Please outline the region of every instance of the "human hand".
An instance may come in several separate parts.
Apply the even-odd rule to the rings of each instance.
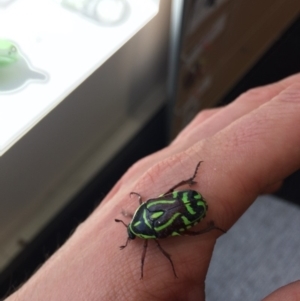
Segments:
[[[181,180],[189,178],[198,162],[204,161],[199,170],[192,189],[199,191],[207,201],[209,208],[207,216],[204,221],[195,227],[195,231],[202,229],[207,221],[213,220],[219,228],[229,229],[260,194],[274,190],[286,176],[300,168],[300,83],[299,74],[273,84],[248,91],[228,106],[201,112],[178,136],[168,147],[137,162],[120,180],[97,209],[85,222],[81,224],[73,235],[20,290],[7,300],[185,300],[205,300],[204,283],[215,242],[220,232],[214,231],[195,237],[173,237],[160,241],[164,249],[171,254],[179,278],[175,279],[170,265],[154,244],[150,244],[145,262],[144,279],[140,280],[140,260],[144,243],[138,239],[131,242],[122,252],[117,248],[126,241],[127,234],[124,228],[114,222],[114,218],[120,218],[122,209],[133,213],[138,206],[137,200],[128,198],[129,193],[133,191],[140,193],[144,200],[160,195]],[[300,283],[295,283],[274,293],[265,300],[271,301],[283,300],[282,295],[288,300],[296,300],[300,295]]]

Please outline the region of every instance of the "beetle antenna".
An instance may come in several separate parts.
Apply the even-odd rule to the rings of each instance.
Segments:
[[[115,219],[115,222],[121,222],[127,229],[128,225],[124,223],[124,221],[117,219]]]

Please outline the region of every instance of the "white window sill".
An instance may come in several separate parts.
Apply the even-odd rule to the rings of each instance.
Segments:
[[[102,20],[91,17],[92,13],[81,8],[75,3],[96,2],[92,0],[81,1],[75,0],[63,0],[58,3],[53,0],[30,0],[16,1],[0,0],[0,26],[1,30],[0,45],[0,156],[25,134],[96,70],[112,55],[157,14],[159,7],[158,1],[148,0],[124,0],[126,5],[126,12],[121,20],[110,26]],[[1,68],[1,41],[7,41],[16,47],[18,52],[17,62],[13,62],[14,76],[15,84],[8,84],[8,88],[3,83],[7,66]],[[22,79],[17,77],[30,77],[30,73],[32,78]],[[5,56],[5,49],[2,49],[2,56]],[[112,20],[118,16],[111,16]],[[100,4],[103,0],[98,0]]]

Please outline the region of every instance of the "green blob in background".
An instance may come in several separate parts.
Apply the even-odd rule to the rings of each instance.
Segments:
[[[0,92],[5,93],[14,91],[19,89],[23,87],[27,84],[34,81],[46,81],[47,77],[46,75],[33,69],[26,58],[20,52],[15,44],[9,40],[0,38]]]
[[[17,61],[18,59],[18,52],[16,47],[9,41],[0,39],[0,67],[8,65],[13,63]]]

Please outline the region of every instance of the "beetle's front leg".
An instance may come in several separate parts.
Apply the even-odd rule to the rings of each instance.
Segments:
[[[141,195],[135,192],[131,192],[130,194],[130,198],[133,194],[134,195],[138,196],[139,203],[141,206],[142,202],[142,198]]]
[[[122,209],[122,211],[121,212],[124,217],[134,218],[133,217],[134,215],[133,214],[126,211]],[[141,195],[135,192],[131,192],[130,194],[130,198],[132,195],[137,195],[138,197],[139,203],[141,206],[142,202],[142,198]]]
[[[177,188],[183,185],[189,184],[190,186],[198,182],[194,181],[195,178],[197,174],[198,169],[200,166],[200,164],[204,161],[199,161],[197,165],[196,166],[194,173],[192,177],[186,180],[184,180],[175,185],[171,188],[165,193],[162,195],[164,195],[168,194],[172,192]]]

